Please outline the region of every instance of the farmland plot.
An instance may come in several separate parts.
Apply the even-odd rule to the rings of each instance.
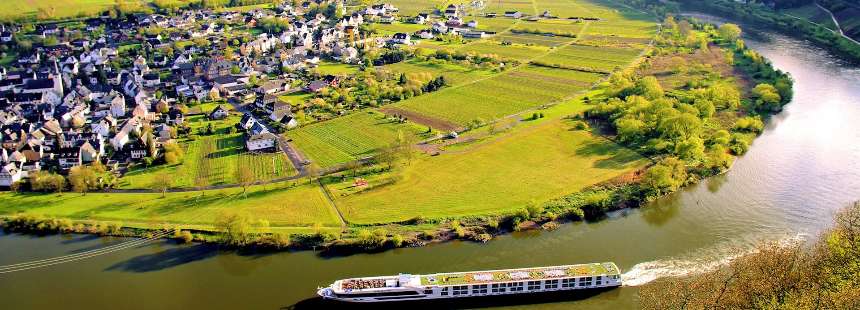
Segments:
[[[633,49],[602,47],[579,45],[571,45],[561,48],[560,50],[537,59],[537,61],[547,64],[557,64],[566,67],[588,68],[600,71],[608,72],[618,67],[622,67],[626,65],[642,51]]]
[[[503,58],[507,58],[521,61],[532,58],[537,54],[544,52],[546,52],[547,48],[519,46],[503,45],[499,42],[495,42],[487,40],[465,45],[457,50],[468,53],[473,52],[479,54],[494,54]]]
[[[598,79],[600,75],[575,73],[569,77],[565,76],[569,70],[534,68],[530,66],[505,73],[498,76],[461,87],[447,89],[428,95],[413,98],[395,106],[425,115],[463,125],[476,119],[492,120],[553,102],[571,95],[590,86],[593,81]]]
[[[474,81],[481,78],[490,76],[490,71],[465,67],[460,65],[441,61],[437,62],[433,61],[423,61],[415,59],[410,60],[384,66],[383,68],[400,73],[429,73],[433,76],[444,76],[446,81],[450,86],[454,86]]]
[[[507,41],[515,44],[532,45],[551,47],[559,46],[574,40],[573,38],[557,36],[548,36],[544,35],[526,34],[507,33],[503,34],[497,35],[492,38],[495,41],[502,42]]]
[[[583,29],[587,22],[580,22],[569,20],[562,20],[542,20],[534,22],[522,22],[512,29],[514,31],[518,30],[537,31],[548,33],[552,33],[564,35],[576,35]]]
[[[405,134],[418,135],[425,129],[409,123],[400,123],[387,119],[383,114],[375,112],[357,112],[350,115],[288,131],[286,136],[293,140],[298,149],[318,165],[325,168],[331,167],[371,155],[379,149],[392,143],[401,131]]]

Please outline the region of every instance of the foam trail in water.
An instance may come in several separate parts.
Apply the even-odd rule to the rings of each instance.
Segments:
[[[637,264],[621,275],[624,286],[638,286],[646,284],[658,279],[668,277],[678,277],[698,274],[714,270],[729,263],[733,260],[744,255],[750,254],[755,251],[755,247],[751,245],[744,247],[722,245],[705,251],[700,251],[688,259],[672,259],[651,261]],[[796,234],[798,235],[783,238],[776,241],[780,244],[786,246],[801,242],[806,239],[804,234]]]

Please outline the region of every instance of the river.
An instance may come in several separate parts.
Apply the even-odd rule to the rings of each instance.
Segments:
[[[256,309],[300,308],[312,299],[316,287],[344,277],[518,267],[614,260],[625,272],[624,278],[629,286],[580,300],[513,307],[535,309],[615,309],[636,307],[636,286],[665,275],[694,272],[719,263],[759,242],[813,238],[829,225],[835,211],[860,197],[860,69],[844,64],[824,51],[801,41],[770,33],[746,40],[749,45],[771,59],[778,68],[789,71],[796,80],[794,101],[768,122],[765,132],[727,174],[706,181],[640,209],[619,211],[600,222],[567,224],[553,232],[526,232],[503,236],[486,244],[453,242],[420,248],[399,249],[380,253],[324,258],[310,251],[268,254],[242,254],[221,251],[211,245],[177,245],[167,240],[63,265],[0,275],[0,303],[4,309],[56,308],[77,309],[153,309],[223,308]],[[88,236],[47,236],[0,235],[0,266],[79,252],[114,244],[123,240]]]

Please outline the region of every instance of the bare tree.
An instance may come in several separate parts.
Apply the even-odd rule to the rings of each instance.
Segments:
[[[251,186],[255,181],[255,177],[249,166],[245,165],[240,165],[237,170],[237,180],[242,187],[243,191],[242,194],[246,196],[247,187]]]
[[[155,176],[151,185],[153,190],[160,192],[162,198],[166,197],[166,193],[168,189],[172,186],[173,180],[171,176],[167,173],[160,173]]]
[[[320,170],[318,166],[314,164],[309,164],[311,165],[306,166],[305,170],[308,181],[309,184],[313,182],[315,178],[319,176],[320,172]]]
[[[73,190],[82,194],[82,195],[86,195],[86,194],[90,188],[94,187],[97,180],[96,174],[94,170],[84,166],[76,166],[71,169],[68,177],[71,184]]]
[[[205,191],[207,184],[208,186],[208,180],[203,176],[199,175],[194,178],[194,185],[201,193],[201,197],[205,197]]]

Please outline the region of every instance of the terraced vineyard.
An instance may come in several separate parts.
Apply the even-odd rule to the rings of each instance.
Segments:
[[[466,53],[473,52],[479,54],[494,54],[504,58],[507,58],[522,61],[530,58],[537,54],[546,52],[547,48],[507,45],[503,45],[499,42],[488,40],[485,41],[478,42],[471,44],[462,46],[458,50]]]
[[[449,121],[461,125],[465,124],[476,119],[490,120],[502,117],[559,100],[587,88],[601,76],[597,74],[582,74],[578,72],[570,74],[569,70],[543,68],[527,67],[502,74],[495,77],[459,87],[444,90],[433,94],[417,97],[396,105],[397,107],[432,117]]]
[[[429,73],[433,76],[444,76],[446,81],[449,85],[453,86],[475,81],[481,78],[490,77],[491,71],[464,67],[460,65],[438,61],[440,62],[430,61],[422,61],[414,59],[398,63],[384,66],[385,69],[400,73]]]
[[[547,64],[557,64],[563,67],[568,67],[589,68],[598,71],[608,72],[618,67],[622,67],[630,63],[642,51],[633,49],[606,47],[600,46],[570,45],[562,48],[555,52],[535,60]]]
[[[237,184],[236,172],[238,165],[248,165],[254,174],[256,180],[263,181],[296,175],[297,171],[283,153],[267,154],[249,154],[244,149],[243,138],[241,134],[234,134],[220,137],[205,136],[183,144],[186,153],[182,164],[167,166],[159,166],[148,169],[136,170],[128,173],[121,178],[120,188],[128,189],[137,188],[147,188],[151,185],[154,176],[160,173],[166,173],[172,176],[172,187],[183,188],[195,187],[200,184],[207,185]]]
[[[493,41],[504,42],[510,42],[514,44],[533,45],[539,46],[554,47],[573,41],[573,38],[558,36],[553,36],[518,33],[505,33],[493,37]]]
[[[542,20],[534,22],[523,22],[514,27],[512,30],[527,30],[538,31],[546,33],[564,34],[575,35],[581,31],[587,22],[577,21],[565,19],[553,19],[551,20]]]
[[[386,116],[377,112],[367,111],[365,112],[357,112],[347,116],[303,127],[287,132],[286,136],[314,163],[324,168],[331,167],[371,155],[380,148],[390,145],[396,138],[399,132],[418,136],[427,129],[407,123],[400,123],[386,118]]]

